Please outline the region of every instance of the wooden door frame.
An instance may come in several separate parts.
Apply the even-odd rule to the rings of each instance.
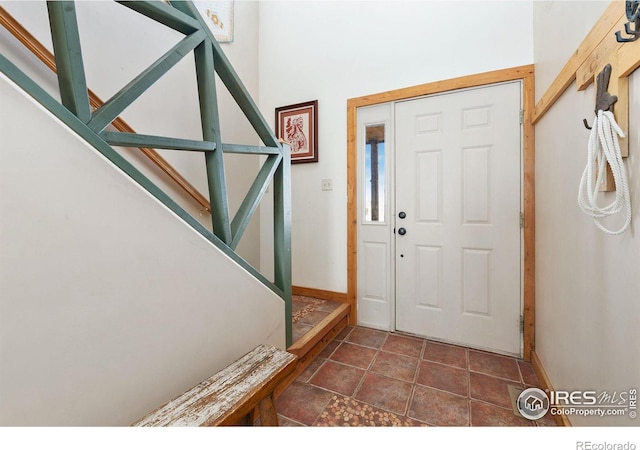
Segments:
[[[391,102],[410,99],[427,95],[452,91],[465,88],[477,87],[496,83],[521,80],[523,84],[523,133],[522,144],[523,148],[522,177],[524,225],[523,234],[523,318],[524,322],[523,341],[523,357],[525,361],[530,361],[535,342],[535,141],[533,119],[535,105],[534,90],[534,65],[527,65],[428,83],[411,87],[349,99],[347,103],[347,301],[351,306],[350,325],[357,325],[357,180],[357,108]]]

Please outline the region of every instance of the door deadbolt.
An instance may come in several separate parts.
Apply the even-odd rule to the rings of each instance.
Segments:
[[[406,229],[402,227],[398,229],[398,234],[401,235],[401,236],[406,234]]]
[[[404,211],[400,211],[402,212],[399,212],[398,217],[401,219],[405,219],[406,217],[406,213]]]

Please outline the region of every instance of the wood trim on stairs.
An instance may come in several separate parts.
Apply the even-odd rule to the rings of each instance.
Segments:
[[[277,398],[318,356],[324,349],[348,324],[350,309],[350,305],[344,304],[340,306],[309,331],[302,338],[287,349],[287,352],[294,354],[298,357],[298,364],[294,372],[281,383],[274,391],[274,397]]]
[[[292,294],[325,300],[337,301],[338,302],[347,303],[347,294],[345,293],[331,291],[312,288],[303,287],[299,286],[292,286]]]

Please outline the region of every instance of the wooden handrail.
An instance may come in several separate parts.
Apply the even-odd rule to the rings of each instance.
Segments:
[[[56,67],[54,55],[45,47],[11,15],[0,5],[0,24],[4,27],[48,67],[56,73]],[[202,207],[207,211],[211,212],[210,202],[153,148],[140,148],[140,150],[145,155]],[[111,123],[117,130],[122,132],[135,133],[132,127],[122,119],[118,117]],[[105,103],[92,91],[88,89],[89,100],[92,108],[97,109]]]

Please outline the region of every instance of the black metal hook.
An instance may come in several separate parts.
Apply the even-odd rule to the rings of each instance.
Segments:
[[[640,1],[636,0],[626,0],[626,16],[628,21],[625,25],[625,32],[632,37],[622,37],[620,30],[615,33],[617,43],[618,42],[622,42],[622,43],[635,41],[640,38]],[[631,23],[635,23],[635,29],[631,28]]]

